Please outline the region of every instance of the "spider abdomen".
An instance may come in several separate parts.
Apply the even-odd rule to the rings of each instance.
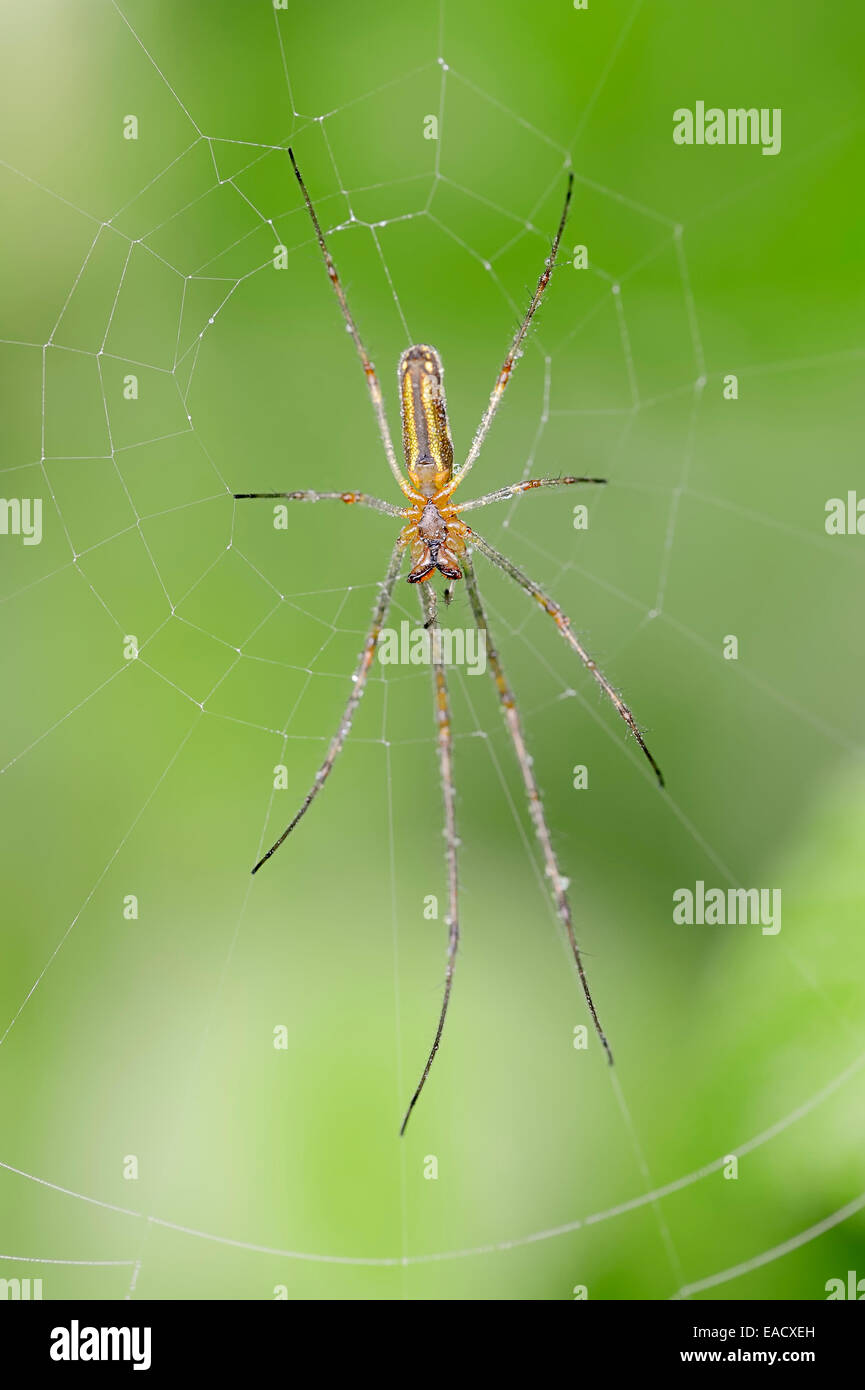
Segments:
[[[427,345],[414,345],[402,354],[398,368],[404,452],[407,470],[412,484],[424,497],[432,497],[445,486],[452,476],[453,448],[448,421],[441,360],[435,349]]]

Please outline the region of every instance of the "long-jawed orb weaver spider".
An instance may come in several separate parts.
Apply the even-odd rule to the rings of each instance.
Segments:
[[[551,277],[568,214],[573,184],[571,172],[557,232],[532,298],[497,377],[491,396],[464,463],[454,471],[441,361],[435,349],[426,345],[411,346],[400,357],[398,372],[406,479],[397,463],[377,375],[361,339],[292,149],[287,150],[337,299],[361,361],[387,462],[409,505],[403,508],[363,493],[301,491],[233,494],[238,499],[336,500],[368,507],[406,521],[396,541],[340,724],[311,787],[292,820],[251,871],[255,874],[293,831],[320,792],[344,744],[364,690],[407,549],[413,563],[407,581],[419,587],[425,628],[437,626],[437,597],[429,582],[438,571],[447,580],[443,598],[449,603],[452,584],[464,578],[475,622],[485,637],[488,667],[495,681],[502,712],[518,760],[555,907],[566,932],[590,1015],[610,1064],[613,1056],[593,1001],[575,934],[565,878],[559,869],[517,706],[492,639],[471,556],[473,548],[502,570],[541,606],[625,721],[663,787],[663,776],[630,711],[572,630],[570,620],[558,604],[531,579],[464,522],[460,514],[540,488],[605,483],[606,479],[571,475],[523,480],[457,505],[452,497],[478,458],[532,322]],[[451,992],[459,938],[457,846],[451,727],[447,680],[440,644],[431,642],[438,752],[443,792],[445,852],[449,909],[446,921],[449,930],[444,992],[433,1044],[399,1130],[402,1135],[429,1074],[442,1038]]]

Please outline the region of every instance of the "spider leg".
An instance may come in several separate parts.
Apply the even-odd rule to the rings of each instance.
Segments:
[[[395,517],[403,517],[408,515],[408,510],[399,508],[387,501],[357,492],[317,492],[310,489],[290,492],[233,493],[234,500],[281,499],[305,502],[317,502],[323,500],[337,500],[349,504],[358,504]]]
[[[494,564],[506,573],[537,601],[547,614],[553,618],[561,635],[576,653],[625,721],[652,768],[660,786],[664,786],[663,776],[639,729],[631,712],[595,662],[572,631],[570,620],[557,603],[546,595],[535,582],[528,577],[506,557],[492,547],[475,532],[465,527],[472,544]]]
[[[500,488],[482,496],[454,506],[454,511],[458,513],[509,499],[520,494],[534,489],[579,484],[591,484],[606,485],[607,480],[603,478],[567,475],[558,477],[548,477],[526,480]]]
[[[388,463],[395,478],[403,493],[410,495],[409,485],[403,476],[396,459],[385,412],[382,393],[375,369],[368,355],[350,311],[346,297],[311,200],[296,162],[293,150],[289,148],[288,153],[310,217],[312,222],[328,274],[347,326],[363,366],[369,393]]]
[[[448,887],[448,916],[446,920],[449,930],[444,992],[439,1018],[432,1046],[422,1074],[405,1113],[399,1134],[404,1135],[411,1114],[426,1082],[441,1041],[450,999],[459,935],[456,820],[455,815],[455,789],[453,777],[452,740],[448,691],[441,648],[437,638],[439,629],[435,625],[434,601],[428,593],[428,586],[424,583],[420,587],[427,628],[432,624],[431,634],[439,762],[443,794],[445,853]]]
[[[430,585],[427,590],[422,590],[421,596],[424,601],[424,608],[426,616],[423,626],[426,631],[435,625],[437,620],[437,597],[435,589]]]
[[[550,280],[567,218],[573,187],[573,172],[569,174],[563,209],[552,247],[524,317],[517,330],[508,353],[498,375],[486,409],[474,438],[466,460],[453,476],[446,490],[448,495],[456,488],[475,462],[481,450],[519,355],[524,340]]]
[[[513,694],[509,686],[498,654],[493,643],[470,555],[467,551],[462,560],[468,593],[477,626],[484,633],[490,673],[496,686],[504,717],[522,774],[526,794],[537,837],[541,844],[552,896],[559,918],[566,931],[587,1005],[596,1031],[611,1065],[613,1056],[593,1001],[575,934],[567,891],[567,882],[562,874],[555,854],[538,787]]]
[[[282,844],[305,814],[323,786],[346,739],[357,707],[365,689],[375,650],[403,561],[404,548],[401,537],[395,545],[387,572],[379,594],[371,626],[353,676],[353,687],[336,733],[331,742],[328,751],[302,804],[284,831],[251,870],[254,875]]]

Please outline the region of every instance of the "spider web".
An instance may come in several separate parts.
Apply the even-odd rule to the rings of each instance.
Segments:
[[[273,1296],[563,1296],[585,1283],[592,1296],[822,1296],[825,1279],[847,1271],[841,1244],[810,1264],[795,1253],[851,1228],[865,1203],[848,1139],[865,1063],[857,1000],[836,962],[852,949],[840,927],[821,953],[809,949],[815,890],[793,852],[861,795],[861,750],[848,712],[784,656],[723,664],[720,638],[748,621],[701,569],[730,543],[770,550],[785,577],[814,561],[829,596],[862,575],[858,557],[833,545],[800,509],[750,505],[716,467],[726,363],[706,359],[689,249],[702,230],[600,181],[580,165],[587,129],[642,11],[624,8],[587,88],[578,125],[553,135],[454,59],[446,19],[416,42],[418,64],[375,58],[333,102],[310,18],[264,9],[284,117],[267,143],[201,116],[148,6],[116,5],[89,23],[132,78],[130,96],[160,133],[123,199],[110,168],[86,208],[65,194],[70,184],[4,161],[9,189],[45,246],[64,246],[49,274],[50,323],[14,305],[3,357],[21,390],[19,453],[3,467],[6,493],[45,499],[43,544],[5,553],[4,643],[17,654],[2,768],[10,849],[20,867],[0,1035],[6,1128],[1,1160],[7,1277],[45,1277],[47,1296]],[[492,628],[519,697],[596,993],[620,1062],[614,1073],[571,1042],[584,1018],[490,684],[453,669],[464,937],[446,1042],[404,1144],[393,1135],[429,1042],[440,995],[445,915],[423,917],[430,894],[444,901],[438,789],[428,670],[377,667],[341,761],[303,836],[253,882],[246,873],[303,796],[335,726],[388,552],[393,522],[325,504],[293,511],[280,532],[266,503],[234,504],[233,490],[333,486],[390,495],[353,349],[342,333],[284,151],[292,140],[395,422],[389,363],[411,341],[433,340],[443,353],[457,453],[465,447],[548,246],[568,167],[577,185],[565,256],[467,494],[592,459],[613,485],[586,502],[589,529],[574,531],[572,499],[531,497],[477,515],[477,528],[555,592],[663,751],[672,791],[660,799],[623,732],[522,595],[480,570]],[[753,850],[723,800],[724,759],[706,751],[696,709],[711,712],[719,743],[743,735],[770,768],[793,742],[813,769],[807,796],[777,816],[777,834]],[[670,920],[670,891],[701,876],[727,888],[781,877],[790,918],[778,938],[682,943]],[[771,411],[801,373],[852,387],[863,350],[828,340],[817,352],[734,364],[741,383],[776,384]],[[389,623],[416,622],[415,595],[401,585]],[[732,1101],[728,1082],[757,1068],[747,1099]],[[573,764],[589,766],[591,793],[570,788]],[[569,267],[573,244],[589,243],[588,269]],[[798,1203],[778,1201],[779,1181],[799,1185]],[[469,624],[468,603],[458,596],[449,621]],[[418,135],[427,112],[438,120],[438,139]]]

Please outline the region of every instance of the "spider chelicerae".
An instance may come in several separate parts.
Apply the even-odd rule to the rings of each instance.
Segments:
[[[360,357],[387,462],[407,504],[404,508],[360,492],[296,491],[234,494],[235,499],[284,499],[297,502],[331,500],[360,505],[404,520],[378,597],[371,626],[352,679],[352,689],[336,733],[312,785],[292,820],[251,871],[255,874],[285,841],[320,793],[345,742],[366,683],[407,550],[413,564],[406,581],[419,587],[425,629],[437,627],[437,599],[431,581],[438,572],[445,578],[444,601],[449,603],[453,584],[464,579],[474,619],[485,640],[488,667],[494,679],[504,719],[514,747],[556,910],[567,935],[592,1022],[610,1063],[613,1055],[595,1008],[575,934],[565,878],[556,857],[516,703],[492,639],[472,560],[473,549],[511,577],[548,615],[626,723],[663,787],[663,776],[630,711],[574,633],[568,616],[536,583],[462,520],[462,514],[540,488],[605,483],[606,479],[571,475],[526,479],[458,504],[452,498],[479,456],[531,324],[551,278],[570,205],[574,174],[569,173],[564,205],[552,247],[525,314],[515,334],[464,463],[456,469],[446,407],[441,359],[429,345],[412,345],[401,355],[398,371],[406,478],[397,463],[377,374],[362,341],[292,149],[287,150],[343,317]],[[432,1046],[399,1130],[403,1134],[439,1049],[449,1005],[459,938],[457,845],[451,722],[446,672],[440,643],[431,643],[438,753],[443,791],[445,853],[448,893],[448,941],[444,993]]]

